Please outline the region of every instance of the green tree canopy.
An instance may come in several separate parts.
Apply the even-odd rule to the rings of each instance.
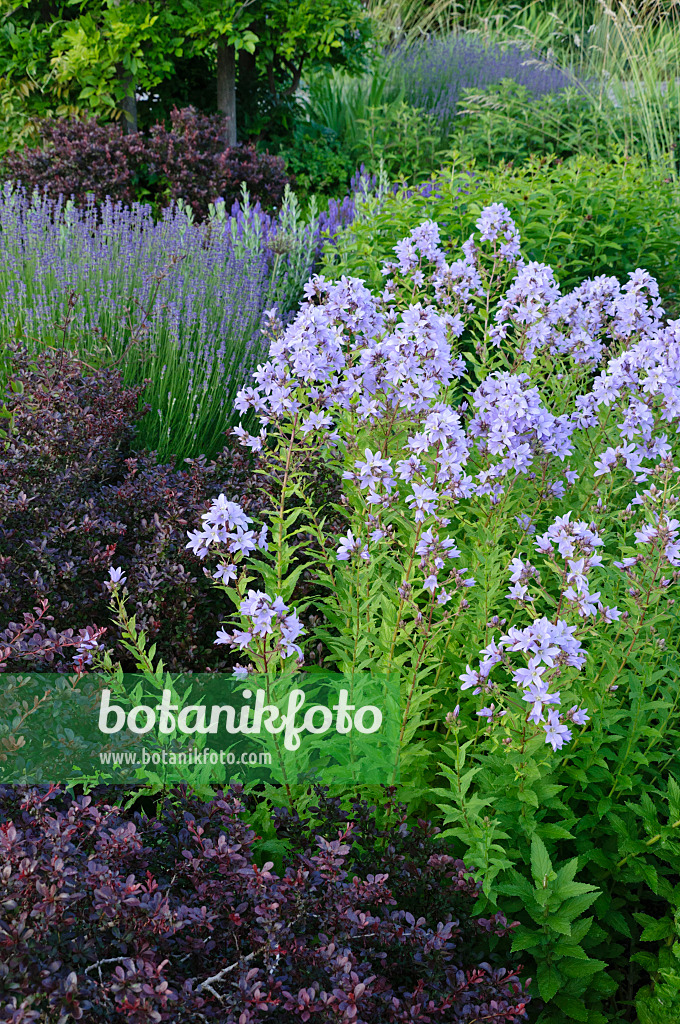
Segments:
[[[370,25],[360,0],[244,0],[0,0],[0,84],[4,89],[6,109],[9,99],[27,115],[92,113],[103,119],[124,117],[128,128],[136,129],[136,94],[161,92],[187,60],[203,59],[204,74],[214,74],[212,89],[216,107],[228,116],[228,142],[234,142],[237,118],[235,85],[238,76],[264,81],[272,99],[295,91],[305,66],[336,62],[354,68],[365,61]]]

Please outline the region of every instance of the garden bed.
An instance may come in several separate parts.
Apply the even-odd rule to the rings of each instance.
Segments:
[[[256,0],[238,13],[239,53],[230,52],[206,10],[149,3],[156,19],[141,31],[134,72],[120,38],[134,5],[34,15],[29,3],[7,14],[0,37],[5,129],[0,232],[0,1023],[256,1024],[271,1021],[329,1024],[566,1024],[674,1024],[680,1017],[679,469],[680,345],[677,25],[654,5],[616,11],[477,3],[460,10],[388,0],[292,5]],[[53,110],[40,90],[48,72],[59,80],[64,108]],[[217,75],[222,113],[200,98],[205,75]],[[73,47],[96,30],[102,52]],[[142,99],[117,94],[136,75]]]

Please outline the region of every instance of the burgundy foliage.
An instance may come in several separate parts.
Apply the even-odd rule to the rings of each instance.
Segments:
[[[49,601],[43,600],[34,609],[34,613],[23,613],[23,623],[10,622],[7,628],[0,631],[0,672],[5,672],[9,663],[23,662],[48,668],[55,663],[60,663],[65,651],[73,654],[73,649],[94,649],[106,631],[105,627],[91,627],[82,628],[77,632],[70,628],[59,632],[47,624],[53,620],[53,616],[47,614]],[[81,660],[83,669],[85,661]]]
[[[220,115],[204,115],[190,107],[172,111],[170,128],[158,123],[146,137],[142,132],[125,136],[118,124],[100,124],[94,119],[49,119],[41,124],[42,146],[12,153],[5,157],[3,171],[5,178],[21,183],[30,195],[36,189],[53,199],[72,196],[77,206],[86,206],[90,193],[98,203],[109,197],[126,205],[149,200],[162,206],[181,198],[191,207],[198,221],[207,216],[209,204],[217,198],[225,199],[228,211],[241,194],[241,184],[245,183],[252,199],[268,210],[279,203],[289,180],[282,157],[257,152],[253,145],[224,146],[224,118]]]
[[[103,202],[107,196],[128,206],[137,199],[136,184],[139,169],[144,159],[144,141],[142,136],[124,136],[121,127],[115,124],[100,124],[93,118],[73,119],[47,119],[39,126],[44,145],[5,155],[3,169],[4,177],[21,183],[30,195],[36,189],[53,199],[73,197],[77,206],[86,205],[88,193],[92,193],[96,202]]]
[[[390,1024],[485,1021],[494,1024],[525,1019],[528,997],[515,969],[508,969],[489,951],[511,931],[503,915],[478,921],[469,914],[477,889],[464,865],[441,850],[433,855],[425,824],[417,825],[414,836],[402,821],[390,837],[389,876],[382,868],[358,875],[347,871],[350,847],[358,840],[365,852],[371,838],[350,822],[332,839],[316,838],[313,853],[292,846],[283,873],[274,872],[272,863],[257,864],[252,850],[257,837],[244,821],[238,786],[205,804],[179,790],[166,800],[157,817],[148,818],[84,796],[73,801],[54,787],[42,792],[0,787],[0,1022],[80,1019],[85,1024],[107,1021],[248,1024],[258,1021],[311,1021],[325,1024]],[[417,916],[404,907],[403,890],[410,869],[424,882],[423,908]],[[457,909],[428,918],[430,897],[436,888],[439,904]],[[488,955],[480,962],[477,950],[485,947]]]
[[[169,130],[161,123],[153,127],[148,145],[148,159],[154,174],[167,184],[169,200],[184,199],[191,207],[197,220],[201,220],[207,215],[209,204],[219,197],[225,200],[227,212],[231,210],[232,204],[240,198],[242,183],[246,185],[252,198],[258,198],[263,209],[271,209],[281,202],[287,182],[284,158],[266,153],[258,153],[253,145],[239,145],[225,149],[223,138],[224,120],[221,115],[205,115],[190,107],[180,110],[174,109],[171,115],[171,126]]]
[[[119,372],[112,370],[88,371],[71,353],[46,351],[37,359],[16,348],[12,354],[12,370],[2,400],[11,418],[2,419],[8,436],[0,441],[0,605],[6,621],[47,598],[56,632],[93,623],[108,627],[106,641],[115,645],[116,633],[110,622],[106,582],[110,565],[124,567],[131,596],[128,606],[171,669],[206,671],[224,667],[224,649],[214,646],[215,631],[225,611],[224,598],[203,575],[203,564],[185,548],[187,530],[193,528],[214,497],[223,491],[255,517],[265,500],[244,449],[228,447],[211,463],[199,458],[181,470],[158,463],[153,453],[133,451],[134,423],[146,410],[140,406],[142,388],[123,388]],[[61,662],[35,658],[36,667],[63,670]],[[127,669],[123,650],[115,650]]]

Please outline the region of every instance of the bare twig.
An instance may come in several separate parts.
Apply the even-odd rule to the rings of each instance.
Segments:
[[[199,992],[205,989],[215,997],[221,1001],[222,997],[216,992],[212,986],[215,983],[220,981],[229,973],[241,965],[249,961],[266,947],[261,948],[253,951],[244,957],[239,958],[239,960],[199,984],[196,991]]]
[[[91,971],[98,968],[99,980],[100,984],[103,984],[103,980],[101,970],[101,966],[106,964],[121,963],[132,960],[134,962],[132,957],[128,956],[118,956],[120,957],[109,958],[100,960],[86,968],[84,972],[86,976]]]

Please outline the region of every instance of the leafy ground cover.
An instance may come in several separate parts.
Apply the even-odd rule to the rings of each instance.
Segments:
[[[4,786],[0,798],[5,899],[2,925],[3,957],[0,980],[7,1003],[0,1011],[6,1021],[39,1021],[48,1019],[119,1020],[157,1022],[164,1019],[237,1021],[311,1019],[409,1021],[425,1012],[467,1022],[486,1016],[501,1022],[520,1019],[530,998],[516,975],[492,955],[495,965],[468,959],[512,930],[501,912],[485,920],[470,915],[478,885],[463,863],[439,849],[423,824],[413,833],[396,820],[386,832],[387,857],[367,879],[349,878],[346,868],[353,846],[371,837],[371,822],[342,828],[340,838],[310,837],[301,821],[285,822],[289,851],[285,872],[279,877],[270,861],[259,868],[252,858],[256,835],[243,819],[244,805],[236,788],[205,804],[180,791],[169,798],[156,817],[124,810],[88,796],[73,801],[57,790],[19,794]],[[414,874],[420,877],[416,918],[410,910]],[[447,922],[433,929],[426,919],[433,912]],[[241,966],[238,985],[230,984],[232,971]]]
[[[133,449],[134,428],[147,406],[138,407],[143,387],[123,388],[119,370],[90,371],[70,353],[47,351],[38,361],[24,350],[11,349],[12,365],[4,396],[5,438],[0,485],[0,591],[5,620],[19,611],[49,600],[52,628],[65,631],[75,620],[106,625],[108,596],[104,581],[110,567],[122,560],[138,594],[134,610],[138,621],[172,668],[203,669],[225,667],[208,625],[219,610],[199,565],[184,549],[187,525],[197,517],[216,490],[228,492],[251,512],[259,511],[258,491],[253,485],[256,460],[230,445],[213,461],[197,458],[178,470],[147,451]]]

